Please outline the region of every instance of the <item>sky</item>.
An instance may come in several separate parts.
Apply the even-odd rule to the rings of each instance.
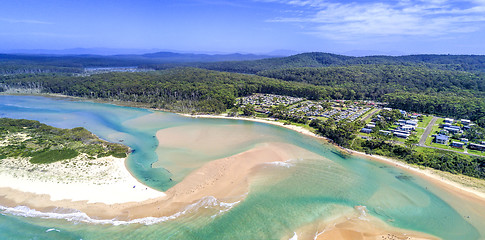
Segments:
[[[158,49],[189,52],[254,53],[265,53],[277,50],[290,50],[298,52],[308,52],[315,51],[337,53],[346,53],[364,50],[387,54],[414,54],[423,53],[446,54],[485,54],[485,0],[395,0],[386,1],[364,0],[357,1],[337,0],[135,0],[0,0],[0,51],[16,49],[59,49],[82,48],[147,49]]]

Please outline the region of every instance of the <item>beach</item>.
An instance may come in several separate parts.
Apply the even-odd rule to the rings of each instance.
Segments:
[[[368,158],[391,165],[398,167],[405,170],[414,172],[427,179],[437,183],[439,182],[443,187],[446,186],[451,189],[455,188],[459,194],[463,194],[465,192],[474,198],[483,200],[485,203],[485,180],[474,179],[478,183],[470,183],[468,187],[465,184],[450,180],[452,174],[444,173],[433,169],[410,165],[404,162],[386,157],[377,155],[372,155],[357,151],[340,147],[341,146],[334,146],[346,152],[363,157]],[[196,115],[180,114],[184,116],[199,118],[211,118],[228,119],[252,121],[270,124],[283,127],[313,137],[321,139],[328,140],[327,138],[320,136],[313,132],[303,127],[278,122],[273,119],[247,118],[248,117],[229,117],[221,115]],[[473,181],[468,177],[463,175],[464,183]]]
[[[145,200],[164,196],[164,193],[157,191],[146,186],[141,183],[129,173],[125,166],[125,158],[106,157],[93,160],[79,159],[83,157],[79,157],[75,159],[49,164],[32,164],[26,159],[3,159],[0,171],[0,188],[10,188],[21,191],[41,195],[49,195],[52,201],[66,200],[77,201],[85,201],[88,203],[100,203],[109,204],[144,201]]]
[[[226,206],[227,210],[244,200],[250,190],[252,178],[258,174],[260,169],[271,163],[283,166],[290,166],[289,162],[300,159],[312,159],[320,161],[332,161],[315,153],[291,144],[268,141],[250,147],[227,157],[218,158],[198,165],[180,182],[165,192],[161,192],[150,188],[137,181],[127,170],[123,159],[109,158],[91,160],[91,166],[86,159],[51,164],[47,167],[32,167],[26,159],[4,159],[0,175],[0,205],[10,207],[22,205],[41,211],[48,212],[56,208],[75,209],[83,212],[94,219],[116,219],[122,221],[129,221],[151,217],[156,218],[162,221],[179,217],[189,210],[198,208],[204,204]],[[225,128],[207,127],[201,130],[194,126],[166,128],[158,131],[156,135],[160,147],[171,148],[185,148],[198,153],[223,152],[227,149],[252,141],[261,137],[260,133],[246,134],[236,126],[229,125]],[[403,239],[413,236],[409,239],[435,239],[428,235],[390,227],[385,223],[370,217],[365,221],[359,218],[363,212],[359,207],[350,211],[353,215],[322,223],[317,226],[303,227],[298,232],[299,239],[313,239],[318,232],[318,239]],[[393,159],[347,150],[353,154],[385,163],[416,174],[449,193],[458,196],[483,208],[485,201],[485,194],[479,189],[474,189],[449,180],[429,170],[418,168]],[[238,118],[231,119],[256,121],[281,126],[315,138],[323,139],[307,129],[270,120]],[[450,204],[460,211],[470,211],[462,206],[450,199]],[[222,116],[198,115],[190,117],[229,118]]]
[[[88,167],[98,168],[93,166],[69,168],[62,174],[58,172],[54,173],[59,179],[52,176],[41,178],[39,174],[63,168],[61,163],[54,163],[46,169],[41,169],[36,173],[29,172],[29,166],[24,159],[24,165],[17,166],[17,171],[7,173],[8,167],[4,166],[4,171],[0,172],[1,183],[0,188],[0,205],[13,207],[21,204],[37,210],[42,209],[46,210],[56,207],[75,209],[86,213],[92,217],[107,219],[118,218],[116,219],[130,220],[148,217],[166,217],[183,211],[188,206],[197,202],[206,197],[212,197],[221,202],[237,202],[243,200],[247,193],[252,170],[260,164],[274,162],[283,162],[303,156],[317,159],[317,155],[294,146],[282,143],[266,143],[232,156],[208,162],[190,174],[181,182],[164,193],[152,189],[142,184],[129,174],[123,163],[123,159],[101,159],[102,165],[108,162],[114,163],[106,169],[99,169],[98,172],[103,172],[105,176],[82,176],[87,172],[93,172]],[[79,176],[66,179],[69,175],[75,176],[79,169]],[[164,137],[172,137],[165,134]]]

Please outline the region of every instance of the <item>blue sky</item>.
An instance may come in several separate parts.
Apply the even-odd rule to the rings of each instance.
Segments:
[[[169,49],[178,51],[263,53],[281,49],[303,52],[316,51],[343,53],[354,50],[368,50],[386,53],[392,52],[408,54],[419,53],[485,54],[485,0],[409,0],[383,1],[363,0],[359,1],[313,0],[175,0],[94,0],[73,1],[37,0],[0,0],[0,50],[17,49],[48,49],[85,48]]]

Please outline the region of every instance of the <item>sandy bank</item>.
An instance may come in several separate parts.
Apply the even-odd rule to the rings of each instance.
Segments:
[[[109,182],[99,185],[95,181],[76,183],[72,182],[58,183],[46,178],[44,182],[32,179],[25,179],[18,175],[12,176],[2,173],[2,178],[0,192],[0,205],[12,207],[20,205],[25,205],[37,210],[48,211],[58,207],[80,210],[92,217],[103,219],[111,219],[128,220],[149,217],[162,217],[171,216],[185,210],[187,206],[209,196],[213,197],[220,201],[232,203],[243,199],[248,191],[249,179],[254,168],[263,163],[278,161],[282,162],[300,157],[307,157],[318,158],[315,154],[292,145],[281,143],[264,143],[249,150],[229,157],[216,160],[207,163],[190,174],[182,181],[164,193],[158,192],[144,187],[130,176],[131,180],[119,177]],[[129,174],[119,160],[117,167],[123,166],[124,171]],[[34,175],[25,175],[30,177]]]
[[[322,137],[307,129],[299,126],[291,125],[285,125],[284,123],[276,121],[275,119],[269,118],[262,119],[262,118],[239,117],[230,117],[222,115],[196,115],[184,114],[180,114],[180,115],[188,117],[199,118],[197,117],[206,118],[211,118],[226,119],[241,120],[257,122],[270,124],[284,127],[301,133],[310,136],[318,138],[327,139],[323,137]]]
[[[223,202],[234,202],[242,200],[248,191],[249,185],[249,180],[256,167],[264,163],[273,162],[283,162],[301,157],[322,158],[315,154],[295,146],[283,143],[266,143],[257,146],[247,151],[228,157],[212,161],[205,164],[185,177],[183,181],[166,191],[167,199],[161,199],[150,204],[140,206],[130,210],[133,216],[144,216],[152,212],[156,212],[156,217],[173,214],[189,204],[193,203],[204,197],[211,196]]]
[[[375,155],[369,155],[365,153],[343,148],[336,146],[338,148],[359,156],[385,163],[417,174],[422,177],[439,185],[444,188],[459,194],[465,194],[473,198],[473,199],[485,202],[485,181],[478,179],[472,179],[465,176],[461,177],[455,177],[451,176],[452,174],[445,173],[432,169],[419,168],[408,164],[404,162],[381,156]],[[305,128],[293,125],[286,125],[280,122],[277,122],[273,119],[248,118],[246,117],[228,117],[221,115],[196,115],[182,114],[183,116],[192,117],[213,118],[217,118],[241,120],[253,121],[281,126],[301,133],[310,136],[323,139],[327,138],[318,135]],[[461,180],[457,179],[461,178]]]
[[[39,195],[49,195],[50,200],[55,201],[63,200],[80,201],[84,201],[88,203],[99,203],[110,204],[143,201],[149,199],[166,196],[163,192],[158,191],[145,186],[141,183],[129,173],[124,164],[125,159],[111,157],[107,157],[93,160],[86,160],[81,157],[73,160],[63,161],[50,164],[32,164],[26,159],[3,159],[0,169],[0,195],[4,194],[6,190],[3,188],[11,188],[22,192],[31,193]],[[15,199],[19,200],[22,198],[18,195]]]
[[[326,217],[326,219],[318,220],[293,231],[292,233],[280,239],[283,240],[292,239],[305,240],[332,240],[337,239],[360,240],[381,240],[385,239],[390,240],[403,240],[440,239],[431,235],[419,232],[393,227],[378,218],[367,214],[367,210],[365,206],[354,206],[354,208],[341,206],[339,210],[340,214],[333,216],[331,215]]]

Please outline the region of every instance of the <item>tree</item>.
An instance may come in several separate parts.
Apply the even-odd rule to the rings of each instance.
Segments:
[[[243,115],[248,116],[253,116],[255,114],[255,110],[253,105],[249,104],[246,105],[242,107]]]
[[[416,146],[417,143],[418,145],[419,140],[415,134],[410,135],[407,139],[406,138],[405,145],[412,150],[414,150]]]

